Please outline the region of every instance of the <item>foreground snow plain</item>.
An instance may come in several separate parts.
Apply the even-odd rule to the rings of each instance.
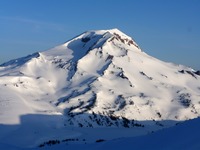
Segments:
[[[1,143],[0,141],[0,149],[4,150],[22,150],[26,149],[35,150],[47,150],[45,149],[52,150],[58,150],[56,149],[63,150],[67,149],[80,150],[93,150],[93,149],[97,150],[101,150],[103,149],[108,150],[113,149],[117,150],[126,149],[138,149],[147,150],[151,149],[158,150],[175,150],[179,149],[184,150],[199,150],[200,148],[199,137],[200,139],[200,133],[199,129],[200,123],[200,119],[198,118],[199,119],[194,119],[180,124],[173,127],[161,130],[154,133],[149,134],[141,136],[131,137],[130,138],[124,137],[118,138],[114,140],[90,143],[84,144],[86,143],[61,142],[60,144],[50,145],[43,147],[39,147],[31,148],[14,146],[9,144]],[[66,133],[66,135],[73,134],[72,131],[63,130],[63,133]],[[55,130],[55,134],[53,135],[59,135],[60,130]],[[89,134],[92,131],[86,129],[85,132]],[[97,136],[99,135],[96,135],[97,131],[94,131],[94,135]],[[25,143],[28,141],[24,138],[23,141]],[[16,133],[16,136],[20,137],[21,135],[19,132],[18,136]],[[120,130],[124,131],[127,129],[121,129]],[[49,130],[50,133],[53,130]]]

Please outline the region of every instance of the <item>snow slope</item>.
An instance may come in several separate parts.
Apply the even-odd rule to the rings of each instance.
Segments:
[[[35,53],[31,55],[10,61],[0,65],[0,131],[2,131],[0,138],[3,144],[12,144],[19,147],[33,147],[52,139],[64,140],[62,139],[80,139],[75,143],[90,143],[102,138],[109,140],[116,138],[142,135],[150,133],[154,131],[172,126],[179,122],[199,117],[200,111],[200,72],[188,67],[164,62],[148,55],[140,49],[133,39],[117,29],[85,32],[61,45],[55,47],[47,51]],[[25,133],[19,138],[20,133]],[[10,137],[12,137],[12,142],[9,141]],[[26,135],[28,135],[35,135],[32,137]]]

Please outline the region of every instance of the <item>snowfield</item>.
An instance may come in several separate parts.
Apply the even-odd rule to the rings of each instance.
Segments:
[[[200,72],[188,67],[171,63],[167,63],[150,56],[141,50],[133,39],[117,29],[85,32],[63,44],[43,52],[38,52],[31,55],[13,60],[0,65],[0,149],[38,149],[39,145],[43,149],[63,149],[67,148],[80,149],[110,149],[114,146],[115,149],[120,149],[127,146],[131,147],[147,149],[149,144],[149,149],[198,149],[200,145],[197,143],[198,133],[195,129],[199,123],[199,119],[193,120],[182,124],[182,122],[188,120],[200,117]],[[195,131],[194,137],[188,136],[189,140],[185,141],[186,134],[191,134]],[[163,144],[156,144],[157,141]],[[163,142],[167,140],[170,142]]]

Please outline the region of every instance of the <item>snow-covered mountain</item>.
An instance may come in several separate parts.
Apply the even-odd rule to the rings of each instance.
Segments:
[[[95,128],[99,127],[128,128],[139,128],[147,133],[165,127],[175,125],[177,122],[195,118],[200,116],[200,72],[188,67],[164,62],[153,57],[143,52],[133,39],[117,29],[110,30],[87,31],[63,44],[46,51],[35,53],[26,57],[13,60],[0,65],[0,124],[5,124],[10,125],[22,123],[22,118],[28,114],[35,115],[60,116],[56,119],[47,119],[47,123],[43,122],[46,128],[50,124],[61,127],[61,126],[70,127],[91,127]],[[7,131],[2,138],[9,133]]]

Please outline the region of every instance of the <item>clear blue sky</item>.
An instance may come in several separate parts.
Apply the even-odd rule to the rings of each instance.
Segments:
[[[87,30],[106,29],[117,28],[134,38],[141,48],[147,53],[162,60],[186,65],[196,69],[200,69],[200,0],[0,0],[0,64],[11,59],[27,55],[37,51],[42,51],[63,43],[69,39]]]

